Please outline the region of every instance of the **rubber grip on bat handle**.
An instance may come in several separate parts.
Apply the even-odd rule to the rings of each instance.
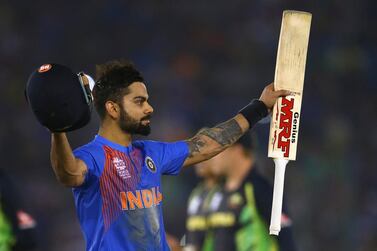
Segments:
[[[269,229],[270,231],[270,235],[279,235],[279,234],[281,227],[282,202],[283,202],[284,179],[286,166],[289,161],[289,160],[281,158],[274,158],[275,166],[275,172],[274,185],[273,196],[270,227]]]

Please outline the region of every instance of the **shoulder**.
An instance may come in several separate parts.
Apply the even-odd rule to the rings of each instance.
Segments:
[[[162,147],[162,142],[155,141],[149,140],[138,140],[132,142],[132,147],[141,151],[147,154],[151,154],[159,152]]]
[[[254,192],[254,195],[257,200],[259,200],[259,198],[268,198],[272,196],[273,188],[272,184],[263,176],[257,171],[258,170],[253,169],[246,178],[244,182],[244,186],[247,184],[251,184],[253,188]]]
[[[80,146],[73,150],[74,155],[86,154],[94,156],[98,154],[102,154],[103,153],[103,149],[102,145],[99,144],[94,141],[92,141],[87,144]]]
[[[182,147],[184,147],[188,148],[187,143],[184,141],[165,142],[161,141],[147,140],[138,140],[132,142],[133,147],[138,148],[144,149],[150,151],[155,151],[164,150],[170,148],[174,149],[178,149]]]
[[[164,143],[162,142],[150,140],[135,140],[137,141],[133,141],[132,144],[135,147],[139,148],[144,147],[149,147],[158,146]]]
[[[255,167],[251,171],[247,177],[245,181],[253,183],[254,186],[260,186],[266,188],[272,188],[272,186],[268,179],[258,172]]]
[[[199,195],[203,193],[205,189],[204,188],[204,184],[201,182],[197,184],[196,187],[194,187],[189,196],[189,198],[191,198],[195,196]]]

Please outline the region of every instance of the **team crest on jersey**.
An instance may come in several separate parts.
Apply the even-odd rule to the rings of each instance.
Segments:
[[[243,205],[244,201],[244,200],[242,196],[240,193],[235,193],[229,197],[228,202],[228,206],[233,209],[238,208]]]
[[[124,179],[130,178],[131,176],[128,170],[127,169],[125,162],[121,158],[115,157],[112,160],[113,163],[119,176]]]
[[[145,163],[148,169],[153,173],[155,173],[157,169],[157,168],[155,164],[152,159],[148,156],[147,156],[145,160]]]

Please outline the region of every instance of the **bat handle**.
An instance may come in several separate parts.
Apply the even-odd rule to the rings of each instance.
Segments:
[[[274,188],[273,192],[273,196],[270,227],[269,229],[270,231],[270,235],[278,235],[280,231],[281,227],[281,223],[282,205],[283,199],[284,179],[286,166],[289,161],[289,160],[281,158],[274,158],[275,168]]]

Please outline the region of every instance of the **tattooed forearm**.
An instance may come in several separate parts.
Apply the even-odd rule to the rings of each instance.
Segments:
[[[231,119],[212,128],[206,128],[200,131],[199,134],[205,135],[209,137],[218,143],[222,146],[227,146],[231,145],[237,141],[242,135],[243,133],[241,128],[235,119]]]
[[[203,161],[209,159],[218,154],[233,144],[249,129],[249,125],[245,118],[241,115],[236,115],[235,117],[212,128],[204,128],[199,131],[194,137],[186,141],[189,147],[189,154],[188,158],[184,161],[184,166],[189,166]]]
[[[214,155],[229,146],[236,142],[243,134],[242,130],[239,125],[235,119],[231,119],[212,128],[203,128],[192,138],[188,142],[190,150],[190,154],[189,157],[192,157],[198,154]]]
[[[201,152],[201,148],[205,147],[206,143],[206,140],[200,135],[200,131],[198,134],[188,141],[189,147],[190,152],[189,157],[193,157],[194,155],[199,153]]]

